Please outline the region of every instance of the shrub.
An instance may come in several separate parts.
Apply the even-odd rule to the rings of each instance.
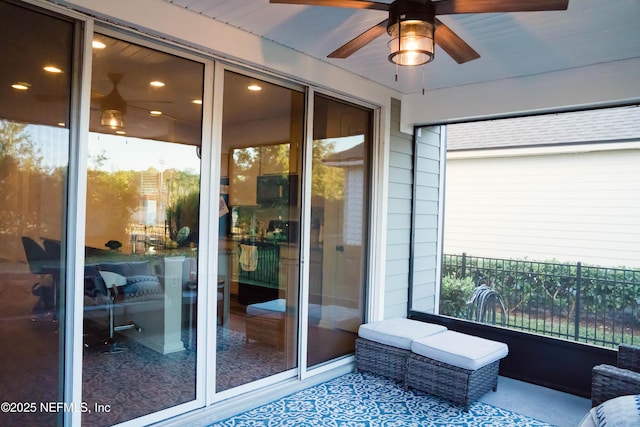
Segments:
[[[530,314],[545,313],[570,319],[577,317],[584,319],[595,316],[618,321],[630,319],[636,322],[640,321],[640,269],[602,267],[579,263],[563,263],[556,260],[540,261],[496,259],[469,256],[445,255],[443,266],[444,281],[448,277],[459,277],[464,274],[479,284],[484,283],[497,290],[502,295],[507,313],[525,312]],[[576,312],[577,304],[580,304],[580,313]]]
[[[441,286],[440,295],[440,314],[460,318],[466,318],[467,310],[467,304],[475,287],[471,277],[459,278],[454,275],[444,276]]]
[[[188,246],[189,243],[197,241],[198,232],[199,200],[200,194],[198,190],[193,192],[176,200],[175,204],[167,209],[167,218],[169,226],[171,239],[176,242],[180,246]],[[186,237],[181,235],[181,231],[187,233]]]

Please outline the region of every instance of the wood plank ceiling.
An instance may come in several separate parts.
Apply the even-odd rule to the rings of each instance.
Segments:
[[[447,15],[438,17],[482,55],[480,59],[459,65],[438,47],[433,62],[421,67],[397,67],[387,61],[387,35],[383,35],[347,59],[327,59],[327,55],[338,47],[387,17],[386,12],[371,10],[274,4],[265,0],[165,0],[175,5],[235,27],[327,62],[404,93],[418,92],[424,87],[429,90],[538,74],[608,62],[640,57],[640,0],[570,0],[568,11]]]

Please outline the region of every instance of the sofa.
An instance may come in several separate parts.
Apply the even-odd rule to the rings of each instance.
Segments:
[[[114,314],[117,324],[131,319],[125,319],[139,313],[164,309],[165,304],[163,287],[149,260],[137,261],[109,262],[90,264],[85,265],[84,278],[84,293],[85,319],[105,324],[108,320],[108,311],[111,301],[108,287],[100,273],[101,271],[115,273],[124,277],[126,281],[125,285],[115,287],[113,291],[114,297]]]

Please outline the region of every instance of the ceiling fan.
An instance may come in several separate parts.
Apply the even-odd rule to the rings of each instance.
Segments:
[[[110,93],[106,95],[92,91],[92,100],[99,104],[100,118],[100,122],[101,126],[110,128],[114,130],[121,130],[124,126],[124,117],[127,112],[127,108],[130,107],[149,111],[144,107],[133,104],[139,102],[147,104],[152,103],[161,103],[163,104],[172,103],[172,101],[147,99],[137,100],[125,100],[118,91],[118,86],[125,74],[112,72],[114,73],[108,73],[108,79],[112,84],[112,88]],[[171,117],[158,111],[159,114],[174,119]]]
[[[122,129],[124,126],[124,116],[127,110],[127,103],[118,91],[118,86],[124,74],[119,73],[109,73],[108,77],[113,85],[111,92],[107,95],[102,97],[98,96],[100,98],[101,126],[108,127],[115,129]]]
[[[436,43],[459,64],[479,58],[479,54],[435,16],[437,15],[479,13],[518,12],[564,10],[568,8],[569,0],[442,0],[438,1],[422,0],[396,0],[390,3],[360,0],[270,0],[270,3],[336,7],[379,10],[388,12],[388,18],[367,30],[328,55],[329,58],[346,58],[387,31],[391,38],[388,44],[390,51],[388,59],[397,65],[421,65],[432,61]]]

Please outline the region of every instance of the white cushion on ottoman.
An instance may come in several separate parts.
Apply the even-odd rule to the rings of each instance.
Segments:
[[[380,343],[407,350],[410,350],[412,341],[417,338],[424,337],[446,331],[447,327],[404,318],[393,318],[361,325],[358,330],[358,335],[362,338]]]
[[[274,300],[251,304],[247,306],[246,311],[247,315],[252,316],[264,316],[277,318],[282,317],[282,313],[285,313],[286,309],[286,299],[276,299]]]
[[[508,353],[508,347],[506,344],[452,331],[447,331],[442,333],[420,338],[413,341],[411,347],[412,352],[431,359],[469,370],[475,370],[490,363],[505,357]]]

